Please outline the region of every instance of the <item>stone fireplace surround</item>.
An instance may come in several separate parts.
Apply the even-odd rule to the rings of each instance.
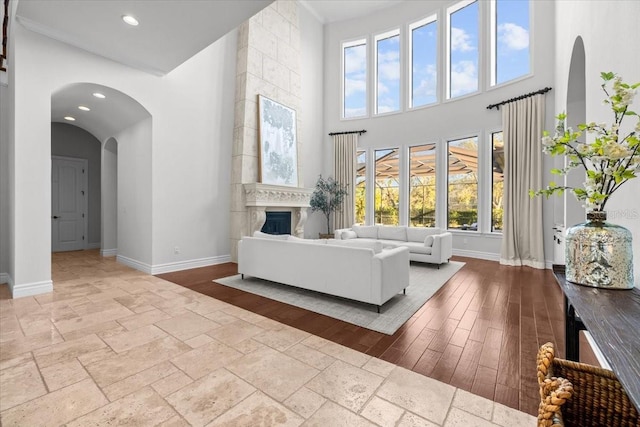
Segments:
[[[266,211],[290,211],[292,215],[291,233],[302,238],[312,191],[304,188],[301,156],[298,156],[298,187],[260,184],[258,104],[258,95],[263,95],[296,111],[297,151],[301,153],[302,142],[300,137],[302,133],[300,45],[301,45],[297,0],[277,0],[239,26],[236,71],[236,84],[234,126],[231,173],[231,202],[230,235],[232,261],[237,261],[237,245],[243,236],[252,235],[255,230],[260,230],[266,219]]]
[[[256,231],[260,231],[266,220],[266,211],[290,211],[292,219],[291,229],[293,235],[302,238],[304,237],[304,227],[307,217],[307,210],[313,189],[294,187],[273,185],[258,183],[251,183],[247,184],[243,184],[248,215],[247,217],[248,221],[245,235],[251,236]]]

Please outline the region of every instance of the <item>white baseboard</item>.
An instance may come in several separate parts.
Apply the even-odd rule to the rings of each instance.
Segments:
[[[475,251],[460,249],[453,249],[452,251],[453,255],[487,260],[492,261],[499,261],[500,255],[495,253],[491,253]]]
[[[17,298],[41,294],[51,292],[53,291],[53,283],[51,280],[15,285],[12,280],[8,281],[12,294],[12,298]]]
[[[100,249],[100,242],[95,242],[97,243],[88,243],[86,247],[86,249]]]
[[[148,274],[151,274],[152,269],[151,265],[144,263],[138,261],[121,255],[116,255],[116,261],[120,263],[130,267]]]
[[[231,255],[224,255],[223,256],[211,257],[185,261],[161,264],[152,266],[152,274],[160,274],[189,269],[202,267],[220,264],[228,262],[231,262]]]
[[[100,256],[107,257],[116,256],[117,254],[117,248],[113,248],[115,249],[101,249],[100,253],[102,255]]]
[[[130,267],[148,274],[153,275],[166,273],[214,265],[232,261],[230,255],[226,255],[214,257],[210,257],[192,260],[154,265],[150,265],[121,255],[117,255],[117,262],[119,262]]]
[[[10,277],[8,273],[0,273],[0,284],[9,284],[10,282]]]

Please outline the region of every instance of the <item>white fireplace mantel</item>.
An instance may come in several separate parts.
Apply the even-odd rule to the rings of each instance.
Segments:
[[[249,213],[246,234],[250,236],[256,231],[261,230],[266,220],[266,211],[272,208],[289,208],[292,213],[292,234],[299,237],[304,237],[304,227],[307,217],[307,210],[313,190],[305,188],[273,185],[260,183],[249,183],[243,184],[245,195],[245,204],[248,208]]]
[[[243,184],[246,198],[246,206],[284,207],[310,207],[309,203],[313,189],[265,184],[261,183],[252,183],[248,184]]]

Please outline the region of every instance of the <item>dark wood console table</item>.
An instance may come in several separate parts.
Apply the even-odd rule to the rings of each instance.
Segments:
[[[567,359],[578,361],[578,334],[581,329],[587,329],[620,381],[632,402],[640,411],[640,289],[624,290],[608,290],[577,285],[566,281],[564,267],[553,265],[554,274],[565,296],[565,326]]]

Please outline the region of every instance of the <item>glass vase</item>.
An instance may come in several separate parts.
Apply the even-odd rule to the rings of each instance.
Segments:
[[[582,285],[600,288],[615,289],[630,289],[634,287],[633,270],[632,235],[630,231],[623,227],[605,222],[607,213],[603,211],[592,211],[587,213],[587,222],[568,228],[566,235],[566,279],[571,282]]]

